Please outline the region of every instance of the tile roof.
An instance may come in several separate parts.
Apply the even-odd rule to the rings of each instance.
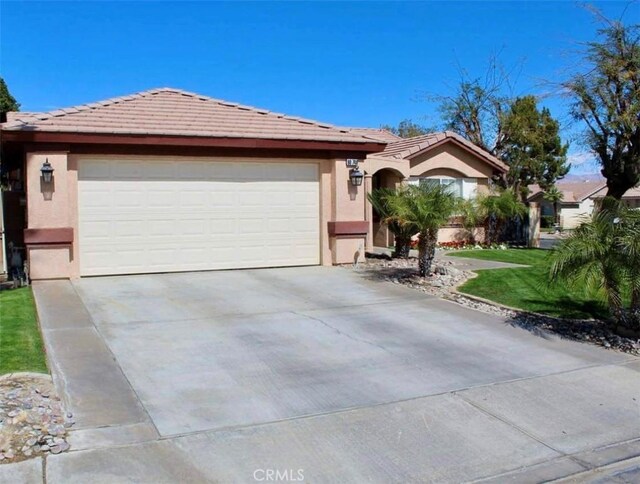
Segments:
[[[14,122],[21,119],[31,119],[40,113],[34,112],[29,112],[21,111],[19,112],[8,112],[6,113],[7,119],[7,123],[12,122]]]
[[[606,180],[583,180],[585,181],[571,182],[557,182],[556,186],[563,194],[563,198],[561,203],[579,203],[598,192],[606,186]],[[528,198],[529,200],[537,196],[542,193],[542,189],[537,185],[532,185],[528,188],[532,191]]]
[[[358,134],[379,141],[387,143],[391,143],[404,139],[399,136],[385,129],[379,128],[347,128],[350,132]]]
[[[450,131],[443,131],[445,132],[431,133],[416,137],[401,139],[387,145],[384,151],[370,155],[375,156],[389,157],[399,159],[409,159],[447,140],[451,140],[456,142],[502,171],[508,171],[507,165],[483,149],[459,135]]]
[[[628,190],[622,197],[622,199],[633,198],[640,198],[640,185],[635,187]],[[603,198],[606,194],[607,190],[606,186],[591,195],[592,198]]]
[[[75,133],[128,134],[232,138],[242,138],[367,143],[379,141],[368,138],[347,128],[342,128],[319,122],[216,99],[172,88],[159,88],[130,95],[43,113],[8,113],[7,121],[1,125],[3,131],[33,131]]]

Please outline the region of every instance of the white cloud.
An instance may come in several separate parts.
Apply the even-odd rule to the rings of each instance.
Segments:
[[[569,153],[566,160],[571,164],[570,175],[580,176],[589,175],[600,177],[600,166],[594,154],[588,151]]]
[[[569,154],[567,157],[567,161],[574,167],[575,167],[587,164],[597,166],[597,161],[595,157],[592,152],[587,151],[580,152]]]

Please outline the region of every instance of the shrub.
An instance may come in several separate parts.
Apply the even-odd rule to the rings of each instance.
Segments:
[[[550,274],[551,280],[563,279],[570,282],[576,280],[584,283],[586,287],[600,294],[607,303],[610,311],[617,323],[640,330],[640,212],[626,207],[619,201],[607,197],[603,202],[602,208],[574,230],[569,237],[553,250]]]
[[[541,227],[544,228],[551,228],[555,225],[554,224],[555,217],[551,215],[546,215],[541,217]]]

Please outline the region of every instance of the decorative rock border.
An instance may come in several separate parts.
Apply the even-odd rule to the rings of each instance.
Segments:
[[[56,393],[50,376],[36,373],[14,373],[0,376],[0,465],[50,453],[57,454],[70,449],[66,439],[67,431],[74,423],[71,413],[65,413],[62,403]]]
[[[613,331],[605,321],[589,319],[572,319],[558,318],[547,315],[515,309],[484,299],[454,291],[447,299],[469,308],[506,318],[508,323],[534,333],[551,333],[563,338],[597,345],[635,355],[640,357],[640,339],[634,339],[622,336]]]
[[[421,279],[417,274],[417,262],[415,258],[403,259],[394,259],[384,256],[376,256],[358,264],[358,270],[366,272],[376,278],[409,287],[456,303],[475,310],[505,318],[509,324],[537,334],[554,334],[562,338],[593,344],[635,355],[640,357],[640,339],[618,335],[605,321],[588,319],[582,320],[557,318],[547,315],[512,308],[492,301],[458,292],[457,288],[469,279],[479,276],[474,272],[457,269],[454,262],[435,259],[434,275]]]

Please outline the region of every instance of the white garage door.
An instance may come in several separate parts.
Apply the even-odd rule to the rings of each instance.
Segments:
[[[319,264],[319,197],[318,164],[305,162],[275,162],[261,163],[234,161],[161,159],[81,159],[78,164],[79,230],[79,255],[82,275],[123,274]]]

